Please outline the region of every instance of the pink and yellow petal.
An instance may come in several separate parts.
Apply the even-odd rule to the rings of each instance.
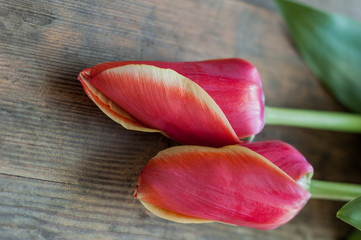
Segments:
[[[261,229],[272,229],[292,219],[302,208],[309,198],[310,194],[279,168],[260,155],[244,147],[238,146],[229,146],[218,149],[214,148],[194,146],[181,146],[162,151],[145,166],[140,175],[137,188],[137,198],[144,202],[175,213],[195,218],[216,221]]]
[[[156,129],[166,133],[171,138],[182,143],[215,146],[221,146],[238,143],[239,140],[223,112],[210,96],[198,85],[187,78],[170,69],[164,69],[147,65],[125,65],[125,66],[108,69],[101,72],[88,81],[133,117],[149,128]]]
[[[149,65],[164,69],[171,69],[199,85],[216,103],[220,108],[230,123],[238,138],[245,138],[256,134],[261,131],[264,125],[264,108],[263,99],[264,97],[260,77],[257,70],[253,65],[246,61],[241,59],[219,59],[215,60],[211,60],[195,62],[171,62],[143,61],[111,62],[99,64],[93,67],[90,74],[91,79],[99,74],[109,69],[130,65]]]
[[[164,219],[180,223],[205,223],[214,222],[210,220],[209,220],[191,217],[181,214],[176,213],[171,211],[166,210],[156,206],[140,200],[140,201],[144,207],[155,215]],[[134,195],[136,198],[136,191]]]
[[[146,132],[161,132],[158,130],[146,127],[140,122],[132,117],[123,109],[106,96],[96,88],[89,82],[89,76],[91,69],[89,68],[82,71],[79,75],[79,80],[82,84],[83,88],[90,99],[109,117],[114,121],[121,125],[125,128],[129,130],[134,130]]]

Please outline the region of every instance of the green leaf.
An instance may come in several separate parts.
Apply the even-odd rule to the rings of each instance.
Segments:
[[[361,238],[361,231],[357,230],[354,230],[347,238],[347,240],[360,240]]]
[[[342,207],[337,213],[337,217],[349,224],[360,230],[361,230],[361,196],[349,202]]]
[[[357,112],[361,112],[361,24],[345,17],[320,11],[304,5],[286,0],[275,0],[286,21],[290,33],[303,59],[314,74],[323,82],[339,101],[351,110]]]

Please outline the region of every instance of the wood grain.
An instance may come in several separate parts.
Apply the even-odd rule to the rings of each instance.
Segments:
[[[180,61],[232,57],[242,57],[256,65],[262,76],[267,105],[328,110],[344,110],[321,86],[300,59],[289,38],[282,19],[277,12],[266,10],[266,1],[257,6],[239,1],[174,1],[168,0],[146,1],[128,1],[14,0],[0,2],[0,239],[244,239],[321,239],[330,240],[343,238],[353,229],[335,218],[335,213],[342,203],[316,200],[311,200],[296,218],[289,223],[275,230],[267,232],[217,223],[198,225],[185,225],[173,223],[156,217],[143,208],[132,196],[140,170],[152,156],[161,150],[176,144],[161,135],[127,131],[105,116],[86,96],[76,78],[80,70],[105,61],[128,60],[155,60]],[[267,126],[256,140],[281,139],[292,144],[300,150],[315,167],[315,178],[327,180],[361,183],[360,172],[361,140],[359,135],[281,127]]]

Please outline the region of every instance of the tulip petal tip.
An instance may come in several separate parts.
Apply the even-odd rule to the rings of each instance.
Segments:
[[[125,128],[129,130],[134,130],[146,132],[162,132],[155,129],[149,128],[145,126],[137,120],[128,114],[126,111],[113,101],[91,84],[91,68],[87,68],[80,72],[78,79],[81,83],[85,92],[92,101],[109,117],[116,122],[121,125]]]
[[[164,209],[148,203],[144,201],[140,200],[141,204],[149,211],[155,215],[161,218],[171,221],[179,223],[189,224],[192,223],[205,223],[214,222],[214,221],[203,219],[191,217],[181,214],[180,214],[170,211]]]

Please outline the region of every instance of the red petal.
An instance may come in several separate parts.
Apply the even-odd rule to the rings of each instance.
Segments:
[[[268,141],[258,142],[242,144],[244,146],[256,152],[264,157],[269,160],[280,168],[287,174],[291,177],[296,181],[297,181],[306,175],[310,173],[312,177],[313,168],[306,159],[299,151],[289,144],[278,140],[272,140]]]
[[[158,129],[164,132],[171,138],[182,143],[215,146],[221,146],[238,143],[239,140],[221,109],[207,93],[199,86],[185,77],[170,69],[164,69],[147,65],[125,65],[125,66],[113,68],[103,71],[90,79],[90,83],[115,102],[128,113],[147,127],[154,129]]]
[[[120,124],[124,127],[131,130],[135,130],[147,132],[161,132],[158,130],[149,128],[145,126],[140,122],[132,117],[123,109],[111,100],[92,85],[89,81],[89,76],[91,69],[89,68],[84,70],[80,73],[78,78],[82,85],[85,91],[89,98],[93,100],[100,109],[109,117],[116,122]]]
[[[133,64],[144,64],[166,69],[171,69],[195,82],[209,94],[221,109],[227,118],[239,138],[244,138],[259,133],[262,129],[264,125],[264,113],[263,94],[260,77],[255,67],[247,61],[240,59],[221,59],[219,60],[212,60],[196,62],[168,62],[146,61],[111,62],[99,64],[93,67],[91,72],[90,77],[94,77],[107,69]]]
[[[245,138],[260,132],[264,125],[264,105],[263,101],[264,97],[262,89],[260,77],[257,70],[253,65],[246,61],[241,59],[223,59],[221,60],[212,60],[200,62],[185,62],[181,74],[189,78],[203,88],[213,99],[223,111],[233,128],[239,138]]]
[[[276,166],[260,155],[244,147],[238,146],[229,146],[218,149],[214,148],[193,146],[179,146],[162,151],[145,166],[140,175],[135,196],[141,201],[165,210],[193,218],[217,221],[261,229],[271,229],[289,221],[300,211],[309,198],[310,194]]]

